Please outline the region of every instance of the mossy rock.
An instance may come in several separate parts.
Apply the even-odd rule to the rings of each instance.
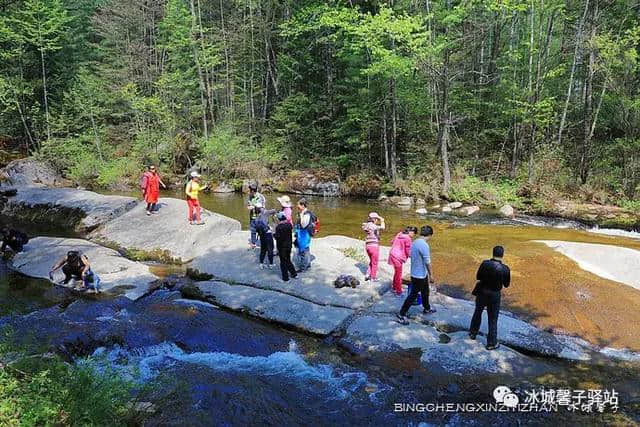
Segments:
[[[187,268],[186,272],[186,276],[195,281],[206,281],[210,280],[214,278],[214,276],[210,274],[200,272],[199,270],[192,268]]]

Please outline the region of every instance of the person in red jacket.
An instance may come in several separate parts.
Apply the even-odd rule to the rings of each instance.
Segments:
[[[156,212],[156,205],[158,201],[160,184],[163,188],[167,188],[157,173],[155,166],[151,165],[148,169],[148,171],[144,173],[141,183],[141,188],[146,204],[147,202],[146,214],[149,215]]]

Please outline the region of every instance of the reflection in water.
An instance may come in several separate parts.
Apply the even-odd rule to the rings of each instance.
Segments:
[[[58,287],[52,286],[50,282],[44,280],[28,278],[20,275],[10,270],[7,265],[3,260],[0,264],[0,316],[11,314],[22,314],[31,312],[38,309],[51,307],[70,299],[70,295],[68,291]]]

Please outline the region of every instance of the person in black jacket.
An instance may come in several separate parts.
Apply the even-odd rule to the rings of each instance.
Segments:
[[[510,270],[508,266],[502,263],[502,259],[504,255],[504,248],[500,246],[493,247],[493,255],[492,259],[483,261],[477,273],[477,282],[473,293],[476,297],[476,307],[471,322],[469,335],[471,339],[475,339],[480,327],[482,314],[485,308],[487,309],[488,321],[487,350],[493,350],[498,348],[497,331],[497,325],[501,300],[501,291],[503,287],[506,288],[510,286]]]
[[[2,246],[0,250],[3,252],[6,250],[7,246],[17,253],[22,251],[24,246],[28,243],[28,238],[26,234],[22,232],[5,226],[1,228],[2,240]]]
[[[286,282],[289,281],[289,273],[294,280],[297,276],[296,270],[291,260],[292,242],[292,236],[293,228],[291,224],[288,220],[284,212],[278,212],[277,217],[279,223],[276,227],[275,232],[275,237],[278,254],[280,262],[280,266],[282,275],[282,280]]]

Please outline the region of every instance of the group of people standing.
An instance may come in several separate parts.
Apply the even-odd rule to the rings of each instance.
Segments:
[[[249,187],[249,194],[247,202],[247,207],[249,214],[249,227],[250,231],[249,250],[255,250],[259,244],[260,249],[259,260],[260,268],[273,268],[274,250],[274,240],[280,262],[282,280],[286,282],[291,278],[295,279],[298,274],[309,269],[311,265],[310,247],[312,238],[316,231],[317,223],[317,218],[308,208],[308,201],[303,198],[298,201],[296,206],[298,211],[297,218],[294,223],[292,200],[286,195],[277,198],[281,209],[266,209],[266,198],[258,190],[257,183],[251,183]],[[298,268],[296,269],[291,258],[293,246],[297,247],[297,260]],[[275,228],[271,222],[273,217],[276,221]],[[268,264],[264,263],[267,258]]]
[[[393,238],[387,263],[395,269],[391,289],[397,297],[402,297],[403,265],[407,260],[411,260],[410,289],[397,315],[398,322],[405,325],[409,323],[408,312],[420,295],[422,300],[423,314],[431,314],[437,312],[429,303],[430,285],[435,284],[435,278],[432,265],[429,242],[434,234],[432,226],[426,225],[419,230],[414,226],[408,226]],[[498,349],[497,326],[501,300],[501,290],[510,286],[510,269],[503,261],[504,249],[501,245],[493,248],[492,258],[482,262],[476,275],[476,284],[472,294],[476,297],[476,303],[469,329],[469,337],[475,341],[481,325],[482,314],[486,308],[488,320],[487,350]],[[385,220],[375,212],[371,212],[362,227],[365,234],[365,249],[370,261],[365,280],[377,281],[381,231],[386,228]]]
[[[308,209],[307,199],[301,198],[296,205],[298,215],[294,218],[293,205],[288,195],[278,197],[279,209],[267,209],[267,199],[259,192],[257,183],[250,183],[246,208],[249,214],[249,250],[260,249],[258,258],[260,268],[273,269],[275,255],[279,256],[282,279],[286,283],[311,267],[310,245],[319,224],[316,215]],[[420,294],[424,314],[436,313],[429,303],[430,285],[435,284],[429,242],[434,233],[432,226],[426,225],[419,229],[414,226],[408,226],[393,237],[387,263],[393,267],[392,291],[398,297],[402,297],[403,264],[411,260],[411,287],[397,315],[398,322],[408,324],[408,312]],[[477,282],[473,294],[476,298],[476,306],[469,329],[470,338],[475,339],[480,327],[482,313],[486,308],[489,320],[487,343],[487,349],[497,349],[497,325],[502,288],[510,285],[510,269],[501,261],[505,251],[500,245],[493,248],[493,258],[483,261],[477,273]],[[370,260],[364,281],[378,282],[381,233],[386,229],[385,219],[375,212],[371,212],[362,226],[365,237],[365,250]],[[208,187],[200,183],[200,174],[191,171],[185,190],[188,208],[188,220],[191,225],[203,225],[198,194]],[[156,211],[160,185],[166,188],[152,165],[142,178],[141,186],[147,206],[145,214],[150,215]],[[292,260],[292,250],[296,247],[296,268]],[[62,259],[60,265],[70,265]],[[64,279],[68,281],[67,271]]]

